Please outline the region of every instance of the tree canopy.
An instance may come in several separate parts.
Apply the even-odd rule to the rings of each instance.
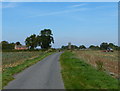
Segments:
[[[29,49],[33,49],[37,47],[37,36],[34,34],[32,35],[31,36],[26,38],[25,42],[28,48],[29,46]]]
[[[51,30],[49,29],[45,29],[40,32],[40,36],[37,38],[40,38],[39,41],[40,39],[39,44],[40,42],[39,46],[40,45],[42,49],[47,49],[51,47],[51,43],[54,43],[54,40],[52,36],[53,35]]]
[[[47,29],[43,29],[45,30],[41,30],[39,35],[36,35],[34,34],[29,37],[26,38],[25,42],[27,46],[31,49],[35,49],[38,45],[39,46],[43,49],[46,49],[51,48],[52,45],[50,44],[55,42],[54,41],[52,34],[53,36],[52,31],[53,30]]]

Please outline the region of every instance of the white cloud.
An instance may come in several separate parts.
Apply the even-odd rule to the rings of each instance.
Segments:
[[[53,15],[62,14],[74,12],[84,11],[88,9],[86,8],[81,8],[79,9],[74,9],[70,10],[72,9],[61,11],[53,12],[41,14],[32,16],[29,17],[33,17],[44,16],[48,16]]]

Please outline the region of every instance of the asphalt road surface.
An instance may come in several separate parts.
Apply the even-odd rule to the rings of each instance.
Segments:
[[[60,67],[59,58],[62,53],[63,52],[58,52],[60,53],[55,53],[45,58],[41,61],[40,61],[37,63],[31,66],[20,73],[14,76],[15,78],[15,80],[11,81],[8,85],[3,88],[6,89],[64,89],[64,86],[62,78],[60,71]]]

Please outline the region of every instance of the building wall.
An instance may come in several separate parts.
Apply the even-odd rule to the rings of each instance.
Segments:
[[[28,47],[17,45],[15,45],[15,49],[18,50],[24,50],[28,49]]]

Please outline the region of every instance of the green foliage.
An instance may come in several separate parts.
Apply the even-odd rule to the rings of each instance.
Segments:
[[[15,43],[10,43],[6,41],[2,41],[0,44],[2,48],[2,50],[10,50],[14,49]]]
[[[75,45],[71,45],[71,49],[78,49],[79,47]]]
[[[115,50],[120,50],[120,46],[119,48],[118,46],[113,44],[114,43],[106,43],[104,42],[100,44],[100,46],[91,45],[90,44],[89,49],[96,50],[101,50],[99,49],[104,50],[108,50],[106,49],[111,48]],[[84,45],[80,45],[78,48],[76,45],[71,45],[71,49],[87,49]],[[63,50],[67,50],[68,49],[68,45],[66,46],[63,45],[61,48]]]
[[[100,49],[99,46],[96,46],[92,45],[88,48],[95,50],[99,50]]]
[[[113,78],[109,75],[108,76],[105,72],[97,70],[90,65],[86,63],[85,62],[84,60],[80,59],[79,59],[71,52],[65,52],[61,55],[60,60],[62,68],[62,75],[64,83],[66,89],[118,89],[118,83],[117,79]]]
[[[100,46],[100,49],[108,50],[106,49],[109,47],[108,43],[103,42]]]
[[[49,49],[51,47],[51,43],[54,43],[54,40],[52,36],[53,35],[51,30],[49,29],[46,29],[42,30],[40,34],[40,38],[41,40],[39,45],[41,45],[41,48],[44,49]]]
[[[29,37],[26,38],[25,42],[27,46],[31,49],[35,49],[38,45],[39,46],[43,49],[47,49],[51,48],[51,43],[54,43],[54,40],[52,36],[53,35],[51,30],[49,29],[43,29],[45,30],[41,30],[40,35],[36,35],[34,34]]]
[[[79,49],[79,47],[75,45],[71,45],[71,49]],[[68,46],[62,46],[61,49],[68,49]]]
[[[83,45],[79,46],[79,49],[85,49],[87,48]]]
[[[114,43],[109,43],[109,47],[115,50],[118,50],[119,47],[113,44]]]
[[[61,49],[68,49],[68,46],[62,46]]]
[[[100,49],[105,50],[107,50],[108,46],[109,47],[115,50],[118,50],[120,48],[118,46],[113,44],[114,43],[109,43],[109,44],[104,42],[102,44],[101,42]]]
[[[37,47],[37,36],[35,34],[31,35],[31,36],[26,38],[25,42],[26,44],[29,48],[29,49],[33,49]]]

